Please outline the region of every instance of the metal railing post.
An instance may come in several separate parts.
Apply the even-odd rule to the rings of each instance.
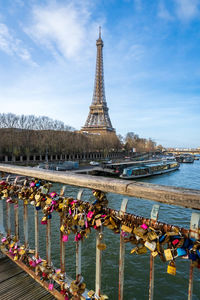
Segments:
[[[79,274],[81,274],[81,249],[82,243],[81,241],[77,241],[76,244],[76,276]]]
[[[8,202],[6,202],[6,217],[7,229],[7,233],[9,237],[11,234],[11,223],[10,218],[11,216],[10,211],[11,207],[10,209],[10,203]]]
[[[151,252],[150,255],[150,270],[149,287],[149,300],[153,300],[154,294],[154,258]],[[159,210],[160,206],[156,204],[154,204],[152,208],[151,215],[151,221],[157,221],[158,217]]]
[[[125,248],[124,237],[122,236],[122,232],[120,232],[120,244],[119,261],[119,284],[118,299],[121,300],[123,299],[123,295],[124,281],[124,266]],[[124,198],[122,202],[120,212],[120,216],[124,214],[126,211],[128,200],[127,198]]]
[[[51,263],[51,219],[47,219],[46,230],[46,255],[47,263],[50,267]]]
[[[195,213],[193,212],[191,216],[190,229],[189,237],[192,238],[199,239],[199,229],[200,215],[199,213]],[[194,268],[192,260],[190,263],[189,279],[188,296],[188,300],[192,300],[193,286],[193,272]]]
[[[65,242],[63,242],[63,233],[60,229],[60,264],[61,272],[64,273],[65,271]],[[60,227],[61,227],[63,220],[63,213],[60,217]]]
[[[76,277],[79,274],[81,274],[81,253],[82,241],[77,241],[76,244]],[[80,189],[78,192],[77,196],[77,200],[81,200],[82,198],[83,193],[84,189]]]
[[[38,260],[39,256],[39,230],[38,215],[38,210],[35,209],[34,211],[34,215],[35,229],[35,256]]]
[[[63,240],[63,233],[60,229],[60,264],[61,272],[64,273],[65,273],[65,242]],[[62,186],[60,193],[60,197],[63,197],[65,192],[66,186]],[[61,213],[60,218],[60,228],[63,222],[63,213]]]
[[[24,240],[25,248],[29,247],[28,246],[28,208],[26,203],[24,202],[23,206],[24,208]]]
[[[99,233],[102,233],[102,225],[100,229],[97,229],[96,236],[96,269],[95,286],[95,292],[98,297],[100,296],[101,290],[101,265],[102,255],[102,251],[97,248],[99,247],[97,247],[100,243],[101,241]]]
[[[14,204],[14,208],[15,222],[15,235],[17,242],[19,239],[19,215],[18,204],[18,200],[17,203]]]
[[[3,235],[5,235],[4,220],[3,206],[3,202],[1,199],[0,204],[0,233]]]

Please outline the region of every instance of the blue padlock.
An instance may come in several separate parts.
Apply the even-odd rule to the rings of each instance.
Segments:
[[[189,259],[193,260],[191,261],[196,261],[197,259],[197,255],[193,253],[189,253]]]
[[[199,258],[200,258],[200,249],[197,249],[196,252]]]
[[[183,256],[187,255],[187,253],[185,249],[183,248],[177,248],[177,255],[179,256]]]
[[[165,233],[164,236],[163,234],[160,238],[159,236],[159,241],[160,243],[163,242],[166,237]]]

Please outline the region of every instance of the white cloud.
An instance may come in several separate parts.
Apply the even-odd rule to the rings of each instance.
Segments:
[[[127,53],[126,57],[129,59],[131,58],[137,61],[139,61],[143,56],[145,52],[145,50],[143,46],[139,44],[135,44],[129,47],[128,55]]]
[[[184,20],[182,21],[187,21],[192,19],[199,15],[199,9],[200,1],[198,0],[174,0],[176,5],[176,13],[179,19]]]
[[[81,1],[78,6],[74,3],[66,3],[65,5],[56,3],[52,3],[46,6],[34,6],[32,13],[32,20],[30,25],[24,30],[35,42],[43,45],[48,48],[55,57],[59,57],[62,56],[69,59],[72,58],[77,58],[81,54],[81,50],[88,45],[91,38],[94,42],[94,33],[98,34],[97,31],[98,25],[94,22],[90,22],[90,10],[86,0],[85,5],[81,4]]]
[[[23,44],[23,42],[12,35],[12,34],[6,25],[2,23],[0,23],[0,50],[8,54],[13,56],[15,55],[19,57],[23,60],[32,64],[34,64],[32,61],[30,52],[25,47]]]
[[[172,20],[173,18],[172,16],[167,9],[163,1],[162,0],[159,4],[158,11],[158,17],[159,17],[168,21]]]

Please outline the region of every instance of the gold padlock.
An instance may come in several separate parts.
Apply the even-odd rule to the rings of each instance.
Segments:
[[[176,269],[175,262],[173,261],[171,261],[167,268],[167,273],[174,276],[176,275]]]
[[[171,261],[173,258],[172,254],[171,249],[165,249],[164,252],[165,257],[167,261]]]

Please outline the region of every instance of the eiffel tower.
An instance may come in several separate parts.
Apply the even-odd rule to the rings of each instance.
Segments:
[[[92,105],[91,103],[89,114],[84,127],[82,127],[81,131],[83,132],[94,133],[115,133],[115,129],[112,126],[110,118],[108,113],[108,109],[105,96],[104,80],[103,59],[103,42],[101,38],[101,27],[99,27],[99,37],[96,42],[97,50],[96,67],[96,71],[93,96],[92,103]]]

